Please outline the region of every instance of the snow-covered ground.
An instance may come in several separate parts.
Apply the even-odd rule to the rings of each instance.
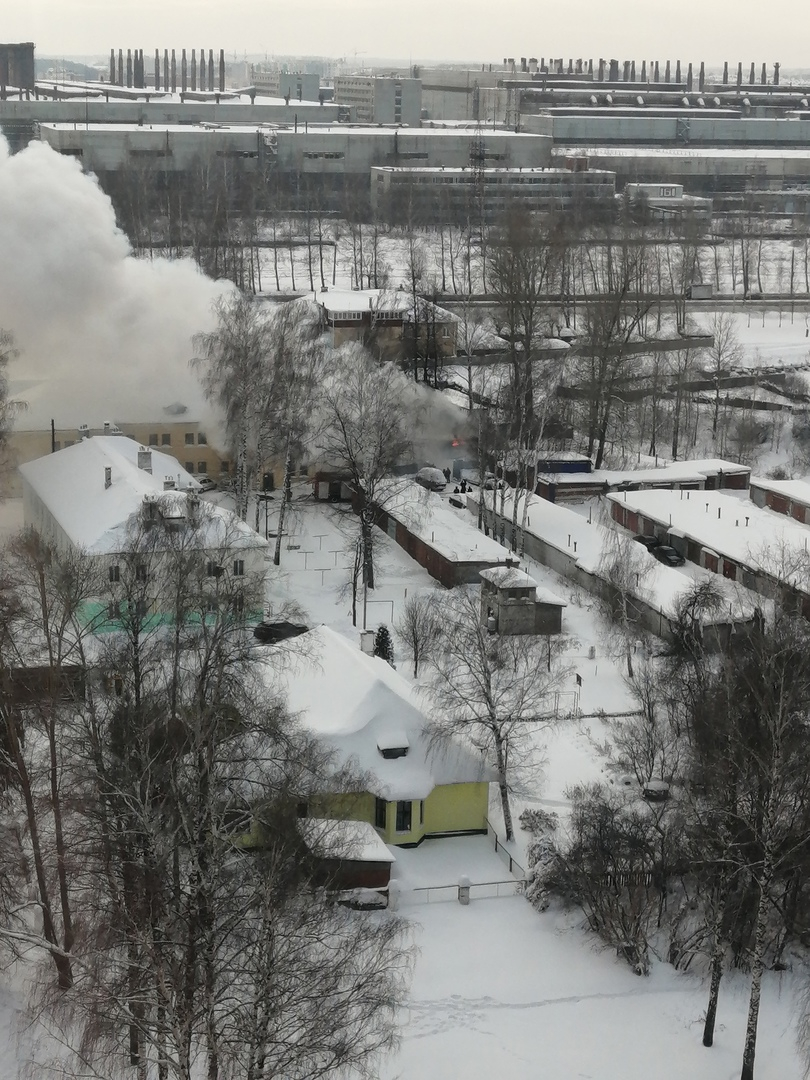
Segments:
[[[648,1080],[652,1077],[727,1080],[738,1077],[745,1022],[747,979],[732,977],[722,989],[714,1048],[707,1050],[700,1043],[707,988],[702,978],[675,973],[667,965],[655,963],[649,978],[640,979],[568,917],[558,914],[538,915],[522,897],[473,900],[467,908],[451,901],[404,912],[415,923],[415,942],[419,949],[408,1010],[403,1020],[401,1049],[381,1067],[383,1080],[418,1080],[450,1077],[471,1080],[518,1080],[539,1077],[549,1080]],[[798,1080],[801,1074],[791,1035],[792,1002],[789,976],[769,975],[764,988],[757,1057],[757,1080]]]
[[[743,974],[724,979],[714,1048],[706,1051],[700,1043],[708,984],[699,973],[685,975],[656,960],[649,978],[641,979],[583,928],[579,916],[554,910],[539,915],[515,890],[503,852],[496,854],[492,836],[431,840],[414,850],[394,849],[399,912],[410,924],[417,951],[409,1004],[401,1016],[401,1047],[379,1065],[381,1080],[426,1080],[454,1078],[513,1080],[541,1076],[550,1080],[649,1080],[649,1076],[683,1076],[695,1080],[732,1080],[739,1072],[749,982]],[[601,750],[609,734],[600,712],[619,713],[632,707],[622,675],[623,657],[611,658],[611,629],[590,599],[543,566],[523,561],[538,582],[567,600],[563,618],[570,692],[578,694],[579,716],[536,738],[542,761],[514,800],[517,814],[527,805],[565,812],[572,783],[610,778]],[[357,646],[360,626],[353,628],[348,594],[348,542],[355,525],[340,508],[298,498],[282,546],[281,569],[273,575],[267,599],[275,605],[292,599],[303,607],[309,624],[326,623]],[[0,1080],[19,1080],[37,1074],[35,1062],[52,1043],[45,1027],[26,1010],[22,972],[0,972]],[[792,974],[766,976],[759,1032],[757,1080],[799,1080],[801,1069],[793,1044]],[[395,622],[407,593],[438,587],[387,535],[378,534],[378,584],[367,608],[369,626]],[[0,505],[0,533],[7,536],[22,520],[19,499]],[[471,904],[459,905],[455,886],[463,873],[473,882]],[[511,849],[519,865],[526,865],[526,834],[520,831]],[[408,657],[399,656],[398,670],[410,678]],[[497,828],[499,817],[495,800],[489,816]]]

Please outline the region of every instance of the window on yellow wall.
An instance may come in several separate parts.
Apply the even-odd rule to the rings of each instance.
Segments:
[[[401,833],[406,833],[411,831],[412,825],[412,805],[410,801],[398,801],[396,805],[396,832]]]
[[[387,804],[384,799],[376,798],[375,801],[375,827],[384,830],[386,829],[387,811]]]

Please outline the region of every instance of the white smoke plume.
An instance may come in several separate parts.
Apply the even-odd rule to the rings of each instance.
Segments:
[[[78,163],[37,142],[13,156],[0,136],[0,327],[12,333],[20,356],[9,366],[10,395],[29,404],[15,425],[22,430],[46,430],[52,417],[60,429],[84,423],[95,429],[106,419],[116,423],[159,421],[165,407],[179,402],[187,407],[186,418],[206,422],[214,420],[190,364],[193,334],[213,328],[212,303],[230,285],[205,278],[190,260],[135,259],[124,234],[116,227],[114,208],[93,177],[85,175]]]

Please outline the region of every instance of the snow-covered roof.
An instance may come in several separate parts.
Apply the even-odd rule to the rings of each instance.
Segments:
[[[530,575],[516,567],[504,566],[486,569],[480,572],[480,577],[499,588],[529,588],[536,587],[537,583]]]
[[[751,478],[750,483],[751,488],[756,488],[772,492],[805,505],[810,505],[810,483],[802,480],[774,480],[766,478]]]
[[[542,474],[544,479],[573,485],[580,484],[590,486],[601,483],[613,488],[626,484],[633,485],[646,485],[688,483],[701,483],[706,477],[721,474],[727,475],[750,474],[750,468],[739,463],[718,459],[697,459],[672,462],[658,467],[633,470],[593,470],[589,473]],[[548,457],[559,457],[555,454]]]
[[[637,577],[633,586],[632,574],[628,575],[630,591],[652,607],[668,616],[674,615],[678,601],[693,587],[695,580],[709,578],[724,594],[728,606],[716,618],[722,622],[729,617],[750,618],[757,606],[762,607],[762,601],[747,590],[695,565],[679,569],[660,564],[641,544],[633,544],[629,551]],[[596,521],[591,521],[564,506],[549,502],[539,496],[529,494],[526,520],[526,531],[570,556],[577,566],[596,576],[600,575],[605,552],[613,550],[616,545],[615,531]],[[505,514],[511,519],[513,492],[508,488],[505,493]],[[679,497],[681,492],[636,492],[629,496],[657,494]],[[518,521],[522,521],[524,494],[518,496]],[[478,493],[467,498],[474,503]],[[624,499],[623,494],[607,498]],[[500,512],[500,492],[497,505]],[[691,493],[702,497],[703,492]]]
[[[303,818],[298,821],[299,830],[306,844],[322,857],[333,858],[357,862],[379,862],[394,863],[396,858],[371,824],[367,822],[333,819]]]
[[[265,673],[270,687],[285,696],[288,706],[306,729],[334,751],[336,767],[348,765],[363,775],[371,793],[388,801],[425,799],[437,785],[490,780],[490,775],[478,753],[454,741],[431,745],[431,725],[420,707],[414,688],[383,659],[365,654],[327,626],[319,626],[267,654]],[[398,757],[383,757],[380,749],[393,739],[400,747],[403,735],[407,740],[408,754]]]
[[[200,491],[200,485],[174,458],[123,436],[95,436],[20,466],[19,470],[25,482],[43,504],[74,546],[90,554],[120,552],[126,548],[130,519],[142,509],[145,499],[159,499],[164,515],[184,516],[190,496]],[[226,544],[237,547],[267,547],[267,542],[229,511],[206,503],[201,546],[216,548]],[[110,485],[106,486],[106,469],[110,471]],[[173,485],[173,490],[166,490],[167,483]]]
[[[563,157],[571,155],[586,157],[590,159],[605,158],[645,158],[666,160],[675,157],[690,159],[735,159],[744,161],[750,158],[760,160],[788,160],[803,161],[810,158],[810,149],[786,147],[702,147],[691,144],[687,147],[661,146],[594,146],[567,148],[560,146],[553,149],[553,157]],[[644,109],[644,113],[649,116],[649,110]]]
[[[315,301],[331,315],[338,316],[344,313],[362,313],[369,312],[376,315],[391,314],[402,315],[404,321],[408,321],[413,311],[414,303],[412,293],[403,289],[371,289],[361,290],[331,289],[327,288],[314,293]],[[437,321],[459,322],[458,316],[421,297],[417,297],[417,302],[420,309],[420,318],[424,318],[428,310]]]
[[[567,602],[546,588],[538,586],[534,579],[527,573],[515,567],[496,567],[480,571],[480,577],[499,588],[534,588],[534,597],[537,602],[562,607],[567,606]]]
[[[405,526],[411,534],[418,537],[448,560],[459,563],[479,562],[486,563],[505,563],[513,558],[508,549],[482,533],[462,514],[458,514],[438,495],[411,481],[392,481],[378,486],[378,501],[387,514]]]
[[[810,529],[791,518],[759,507],[751,501],[714,491],[693,491],[647,490],[609,494],[607,498],[655,520],[678,534],[755,571],[762,570],[779,579],[810,590]]]

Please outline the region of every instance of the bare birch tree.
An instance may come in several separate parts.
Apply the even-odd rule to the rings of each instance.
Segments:
[[[519,775],[537,764],[534,754],[536,736],[556,722],[559,711],[559,690],[567,671],[555,665],[549,673],[541,640],[532,636],[490,635],[481,614],[478,590],[454,589],[439,613],[440,629],[435,653],[431,661],[432,675],[424,688],[434,707],[435,722],[440,735],[461,737],[480,750],[496,774],[507,841],[515,837],[509,792]]]

